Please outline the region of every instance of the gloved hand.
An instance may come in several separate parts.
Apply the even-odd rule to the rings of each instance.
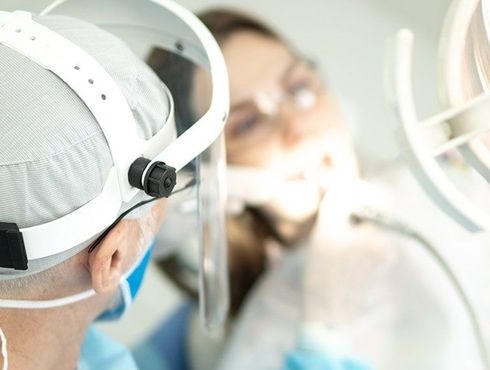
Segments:
[[[366,366],[362,363],[351,359],[346,358],[336,359],[324,354],[311,353],[305,352],[295,351],[288,354],[284,368],[284,370],[370,370],[370,367]]]
[[[295,350],[287,355],[287,356],[283,370],[371,370],[371,368],[362,362],[348,358],[335,358],[328,355],[329,354],[321,353],[307,352],[303,350]]]
[[[385,317],[383,304],[389,292],[389,276],[396,266],[396,253],[393,252],[392,239],[372,226],[354,226],[351,222],[350,215],[360,207],[377,201],[378,196],[371,187],[364,183],[360,182],[355,184],[338,184],[330,189],[322,203],[317,223],[308,244],[308,253],[303,275],[302,326],[296,349],[287,355],[283,370],[368,370],[372,367],[352,355],[352,345],[361,333],[372,325],[379,325],[378,319]]]
[[[371,225],[355,225],[351,223],[351,214],[370,201],[374,202],[377,196],[369,197],[373,190],[366,184],[342,184],[332,187],[322,203],[318,219],[307,247],[307,255],[303,279],[303,297],[302,302],[303,322],[323,322],[326,326],[351,338],[368,323],[376,324],[379,317],[383,317],[384,304],[391,293],[390,278],[396,270],[398,258],[395,242],[391,235]]]

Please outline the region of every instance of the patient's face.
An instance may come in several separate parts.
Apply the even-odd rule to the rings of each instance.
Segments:
[[[315,147],[323,147],[320,151],[328,160],[328,148],[325,140],[328,135],[340,135],[343,140],[347,134],[343,120],[335,102],[324,90],[319,75],[311,65],[295,56],[284,44],[271,38],[249,31],[242,31],[234,34],[223,44],[223,50],[229,73],[230,82],[231,112],[225,131],[229,164],[244,165],[258,167],[269,167],[285,163],[295,163],[300,160],[301,154]]]
[[[358,171],[350,140],[350,135],[335,101],[324,89],[319,75],[311,64],[295,55],[289,48],[279,41],[252,31],[238,31],[227,38],[222,47],[229,74],[231,107],[229,118],[225,130],[227,160],[230,165],[260,168],[287,174],[288,180],[301,180],[307,167],[315,167],[315,171],[325,177],[330,176],[333,171],[351,174]],[[294,199],[299,201],[295,204],[291,201],[292,197],[281,195],[279,199],[272,200],[267,208],[271,214],[293,221],[303,221],[316,213],[322,191],[310,188],[306,191],[295,191]],[[202,85],[198,74],[195,86]]]

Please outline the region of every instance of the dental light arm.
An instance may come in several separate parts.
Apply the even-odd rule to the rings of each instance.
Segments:
[[[451,149],[464,147],[471,149],[470,144],[475,141],[478,135],[490,130],[490,95],[483,94],[456,107],[448,110],[422,121],[418,119],[413,96],[412,83],[411,79],[412,69],[413,34],[407,30],[402,30],[397,35],[390,67],[389,81],[390,86],[389,103],[393,106],[398,119],[397,135],[401,146],[401,151],[415,176],[425,191],[448,215],[471,231],[490,230],[490,215],[477,207],[449,180],[437,161],[437,157]],[[487,174],[490,170],[490,165],[480,161],[478,166],[473,166],[489,181]],[[474,157],[479,157],[474,153]]]

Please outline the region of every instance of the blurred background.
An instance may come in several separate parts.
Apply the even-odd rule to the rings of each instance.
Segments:
[[[300,2],[277,0],[220,1],[210,0],[178,0],[180,4],[194,11],[223,5],[240,9],[259,16],[272,25],[299,47],[301,52],[317,62],[325,75],[331,91],[338,96],[347,108],[348,113],[354,117],[351,121],[356,134],[357,148],[363,169],[374,170],[399,165],[397,146],[392,134],[392,114],[386,107],[384,78],[389,41],[400,28],[411,28],[416,35],[415,54],[414,86],[416,102],[421,118],[434,114],[440,110],[437,94],[437,46],[444,17],[451,0],[321,0],[304,0]],[[155,266],[151,266],[139,297],[128,316],[116,326],[104,324],[103,329],[127,345],[135,343],[168,314],[180,304],[183,296],[161,274]],[[0,0],[0,8],[8,10],[25,9],[34,12],[41,11],[51,0]],[[465,250],[465,258],[459,259],[461,249],[453,252],[450,246],[447,250],[461,264],[455,268],[471,272],[472,255],[477,256],[475,251]],[[469,289],[471,278],[467,278],[466,285],[470,295],[477,295],[481,290],[475,286]],[[424,198],[422,193],[413,196]],[[450,227],[452,223],[441,223]],[[468,326],[467,322],[462,322],[462,326]]]
[[[400,28],[410,28],[416,33],[415,67],[415,76],[425,76],[414,81],[418,109],[421,117],[427,116],[437,111],[436,80],[436,62],[438,38],[444,16],[451,0],[414,0],[409,2],[401,0],[305,0],[299,2],[286,2],[279,0],[250,0],[246,2],[235,0],[222,1],[210,0],[180,0],[176,1],[189,9],[196,11],[219,5],[239,8],[260,16],[283,33],[305,54],[315,60],[321,66],[332,91],[344,99],[346,104],[355,108],[351,113],[356,115],[358,149],[366,167],[386,165],[396,157],[396,146],[391,137],[389,122],[390,115],[384,103],[383,81],[387,42]],[[25,8],[35,12],[41,10],[50,0],[1,0],[2,8],[9,10]]]

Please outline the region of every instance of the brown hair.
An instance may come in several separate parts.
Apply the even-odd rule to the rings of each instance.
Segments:
[[[237,314],[248,293],[265,270],[267,260],[266,245],[269,240],[275,240],[283,245],[287,245],[276,232],[270,221],[259,209],[247,207],[242,214],[227,218],[229,268],[231,299],[231,316]],[[268,26],[252,17],[236,10],[220,8],[211,10],[198,14],[199,18],[205,24],[222,47],[226,40],[235,33],[241,31],[253,31],[284,43],[286,42]],[[173,94],[179,96],[190,96],[192,85],[193,65],[179,57],[158,49],[154,49],[147,62],[165,83]],[[197,293],[195,287],[191,285],[185,277],[177,257],[171,257],[164,260],[158,261],[158,265],[177,286],[185,291],[192,297],[197,298]],[[192,117],[192,106],[189,101],[175,101],[177,126],[183,129],[187,127],[185,123],[194,121],[196,117]],[[179,58],[179,73],[172,73],[172,66],[176,64],[177,58]],[[183,73],[183,69],[189,69]]]
[[[201,20],[208,28],[221,46],[225,43],[227,39],[235,33],[241,31],[252,31],[277,40],[281,42],[285,41],[270,27],[251,16],[239,11],[231,9],[217,8],[218,9],[209,10],[198,15]]]

